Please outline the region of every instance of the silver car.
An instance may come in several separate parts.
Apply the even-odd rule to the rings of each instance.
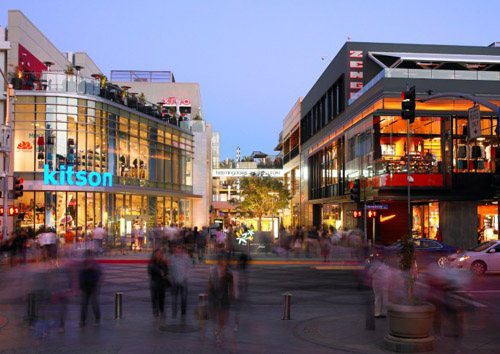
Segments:
[[[466,251],[456,254],[448,256],[447,262],[449,266],[460,269],[470,269],[475,275],[481,275],[488,271],[500,271],[500,241],[487,241],[476,246]]]

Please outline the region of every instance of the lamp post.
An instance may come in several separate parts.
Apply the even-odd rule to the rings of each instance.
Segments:
[[[8,220],[8,191],[9,162],[10,152],[11,146],[2,147],[4,155],[4,169],[3,176],[4,180],[3,187],[3,205],[4,209],[3,218],[3,227],[2,229],[4,240],[7,238],[8,230],[7,224]],[[10,127],[10,96],[14,97],[14,92],[13,85],[9,84],[3,70],[0,67],[0,72],[4,80],[4,84],[6,88],[6,103],[5,116],[4,127]],[[3,141],[10,141],[11,136],[9,139]]]

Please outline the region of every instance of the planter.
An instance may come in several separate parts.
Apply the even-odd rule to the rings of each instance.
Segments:
[[[418,303],[420,304],[412,305],[390,304],[388,307],[388,311],[390,335],[396,337],[414,339],[429,337],[432,324],[435,307],[429,303]]]

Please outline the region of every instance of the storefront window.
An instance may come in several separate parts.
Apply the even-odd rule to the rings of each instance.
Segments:
[[[467,118],[459,118],[454,119],[454,124],[455,138],[453,142],[453,160],[454,172],[461,173],[489,173],[493,172],[493,166],[492,149],[498,145],[498,140],[493,129],[494,125],[491,118],[481,118],[481,136],[475,139],[469,139],[468,124]]]
[[[439,239],[440,237],[438,232],[439,228],[439,203],[429,203],[421,205],[413,205],[412,208],[413,223],[412,232],[413,237],[418,238],[424,238]]]
[[[407,129],[407,121],[397,116],[383,116],[378,119],[374,120],[374,124],[376,135],[379,135],[379,146],[376,147],[376,170],[375,175],[391,173],[395,174],[400,173],[407,173],[407,158],[410,154],[410,165],[411,173],[417,174],[421,173],[426,174],[441,173],[442,154],[441,133],[441,118],[437,117],[416,117],[415,122],[410,125],[411,134],[408,148]]]
[[[338,204],[326,204],[324,205],[323,206],[323,225],[326,225],[325,224],[329,227],[334,227],[339,230],[342,226],[342,209],[340,205]]]
[[[498,204],[488,203],[478,203],[478,221],[479,229],[478,231],[479,237],[478,241],[481,242],[490,241],[499,239],[499,235],[498,210]]]

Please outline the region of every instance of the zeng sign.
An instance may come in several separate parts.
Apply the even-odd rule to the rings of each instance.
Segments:
[[[88,185],[94,187],[102,186],[105,187],[112,187],[112,173],[103,173],[82,171],[74,172],[72,166],[67,167],[63,165],[60,166],[60,171],[50,171],[48,165],[44,165],[44,185],[49,185],[60,186],[69,185],[84,186]]]
[[[349,50],[349,99],[352,99],[355,94],[364,87],[363,80],[364,76],[363,71],[364,65],[363,60],[363,51],[357,50]]]

